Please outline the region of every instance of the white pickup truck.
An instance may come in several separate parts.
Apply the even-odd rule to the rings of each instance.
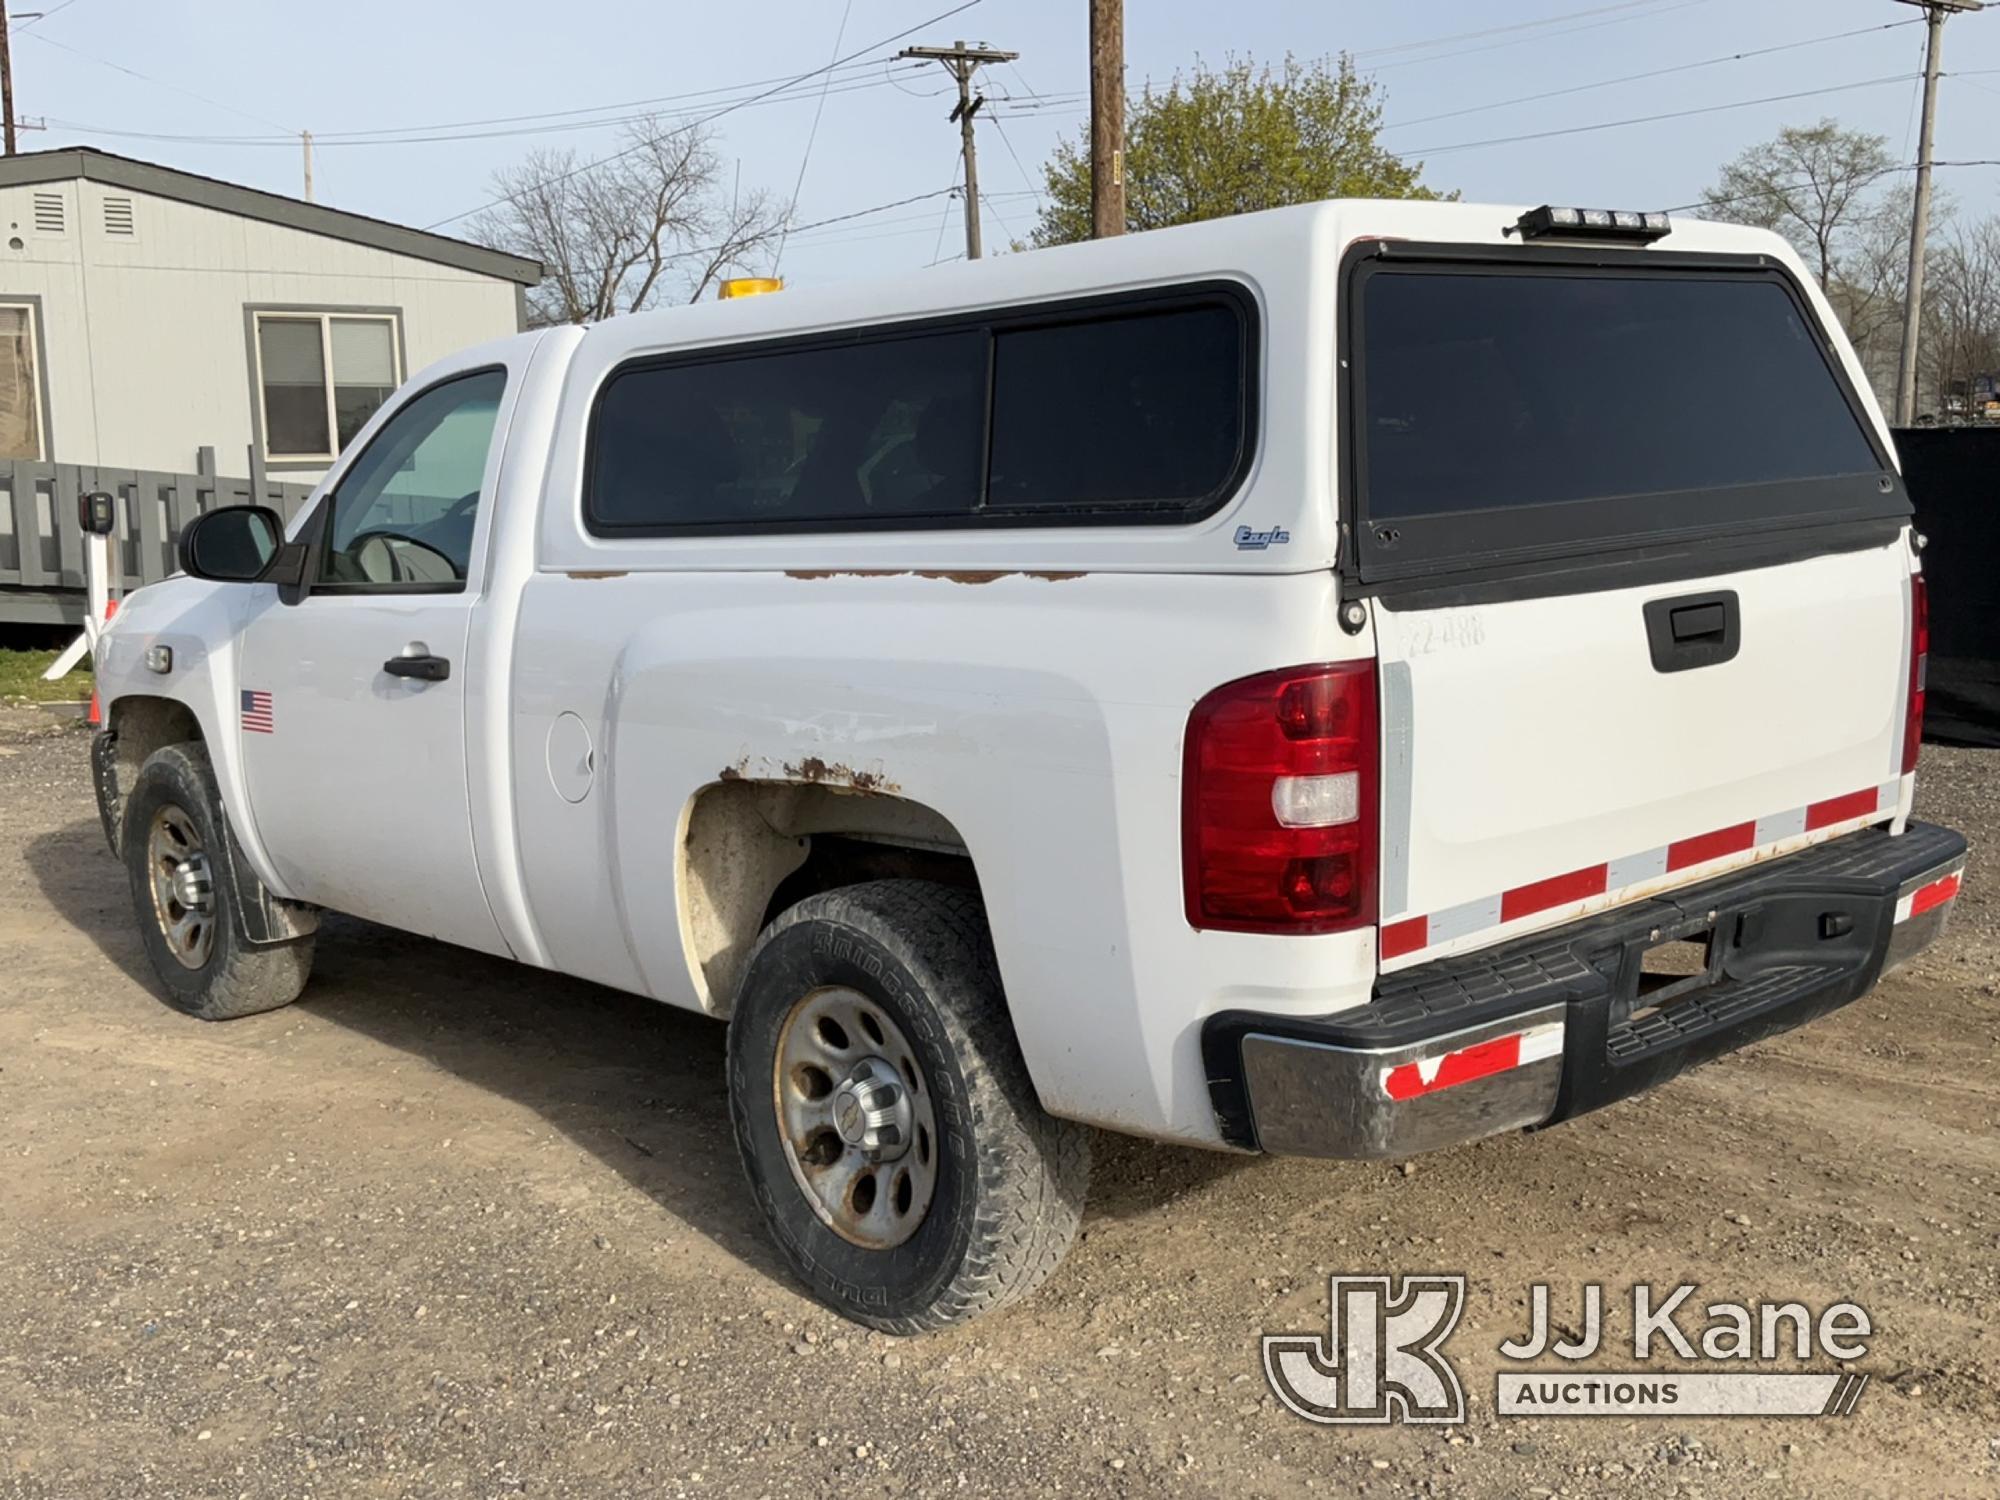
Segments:
[[[172,1004],[211,1019],[284,1005],[305,985],[320,910],[328,908],[726,1018],[733,1121],[752,1188],[788,1258],[819,1297],[874,1327],[909,1333],[999,1306],[1043,1277],[1078,1225],[1092,1126],[1208,1147],[1382,1159],[1572,1117],[1852,1001],[1940,930],[1962,878],[1963,839],[1910,820],[1927,644],[1919,545],[1882,415],[1815,282],[1774,235],[1650,214],[1429,203],[1332,202],[834,289],[750,297],[518,335],[426,369],[365,427],[287,534],[267,509],[214,510],[183,533],[183,575],[134,593],[100,640],[96,786],[153,964]]]

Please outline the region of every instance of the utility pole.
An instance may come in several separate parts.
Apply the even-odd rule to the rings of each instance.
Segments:
[[[1982,0],[1900,0],[1924,9],[1928,32],[1919,148],[1894,420],[1897,426],[1910,426],[1915,419],[1918,344],[1924,277],[1925,246],[1930,205],[1934,130],[1944,20],[1952,13],[1982,10]]]
[[[4,155],[11,157],[17,153],[16,130],[11,65],[11,26],[6,13],[5,0],[0,0],[0,114],[4,114]]]
[[[953,75],[958,87],[959,101],[948,118],[960,126],[965,185],[965,212],[967,255],[969,260],[981,259],[982,245],[979,214],[974,115],[984,102],[983,97],[972,94],[972,78],[980,64],[1013,61],[1020,53],[981,47],[967,47],[963,41],[955,41],[951,48],[913,47],[904,49],[898,57],[939,61]]]
[[[314,201],[312,138],[310,130],[300,130],[303,153],[303,199],[309,203]]]
[[[1092,229],[1094,239],[1125,233],[1124,135],[1125,111],[1123,23],[1123,0],[1090,0],[1090,62]]]

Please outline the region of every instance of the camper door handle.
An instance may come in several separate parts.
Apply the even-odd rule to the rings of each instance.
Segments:
[[[1741,643],[1741,617],[1737,592],[1727,590],[1648,601],[1642,609],[1652,663],[1658,672],[1668,673],[1719,665],[1736,657]]]

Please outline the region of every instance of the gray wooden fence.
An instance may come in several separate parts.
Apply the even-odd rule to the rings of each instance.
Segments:
[[[221,506],[255,503],[270,505],[289,522],[312,492],[309,485],[195,474],[0,459],[0,623],[79,624],[84,598],[83,543],[77,504],[79,495],[99,490],[116,496],[117,525],[113,537],[113,565],[126,592],[177,570],[176,546],[181,529],[195,516]]]

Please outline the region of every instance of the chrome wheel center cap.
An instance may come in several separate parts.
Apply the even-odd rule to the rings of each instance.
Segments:
[[[883,1058],[873,1057],[862,1060],[835,1089],[831,1110],[834,1127],[842,1141],[878,1163],[897,1160],[908,1150],[913,1133],[909,1091],[899,1072]]]
[[[205,860],[201,855],[196,855],[178,862],[171,876],[172,897],[185,909],[196,912],[206,912],[210,901],[211,887]]]

